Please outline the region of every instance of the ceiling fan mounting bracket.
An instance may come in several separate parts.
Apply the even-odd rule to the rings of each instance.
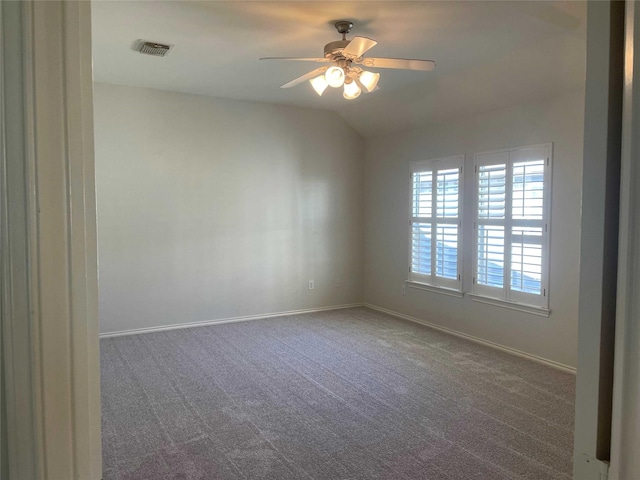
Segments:
[[[353,27],[353,22],[344,20],[343,20],[335,22],[335,27],[339,33],[343,35],[343,41],[345,38],[346,34],[348,34]]]

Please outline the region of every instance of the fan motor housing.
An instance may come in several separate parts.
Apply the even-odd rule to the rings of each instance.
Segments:
[[[324,50],[324,57],[332,57],[338,55],[340,55],[342,51],[351,42],[348,40],[341,40],[337,41],[331,42],[325,45]]]

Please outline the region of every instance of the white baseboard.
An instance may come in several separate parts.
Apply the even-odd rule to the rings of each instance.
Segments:
[[[219,324],[249,321],[261,319],[309,313],[365,306],[363,303],[354,303],[352,304],[347,304],[308,309],[288,311],[255,315],[225,318],[195,322],[154,327],[143,328],[101,333],[99,338],[106,338],[140,334],[178,329],[198,327]]]
[[[573,367],[569,366],[512,348],[489,341],[435,324],[422,319],[403,314],[368,303],[364,303],[365,307],[432,328],[456,336],[499,350],[521,357],[570,373],[575,374],[577,370]]]

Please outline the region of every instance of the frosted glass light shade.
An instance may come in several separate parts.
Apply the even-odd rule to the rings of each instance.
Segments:
[[[310,80],[311,85],[319,96],[322,96],[323,93],[328,86],[328,84],[326,80],[324,75],[320,75],[320,76],[314,78]]]
[[[325,74],[325,78],[329,86],[336,88],[338,88],[344,84],[345,76],[344,70],[341,67],[333,66],[327,70]]]
[[[374,90],[378,82],[380,77],[380,73],[373,73],[368,71],[364,71],[359,75],[359,80],[369,93]]]
[[[346,99],[354,99],[358,97],[361,93],[361,89],[360,88],[355,81],[352,81],[352,82],[344,84],[344,90],[343,97]]]

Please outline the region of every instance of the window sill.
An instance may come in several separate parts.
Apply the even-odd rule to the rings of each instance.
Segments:
[[[550,316],[551,310],[547,308],[528,305],[512,302],[470,293],[472,300],[481,303],[497,306],[527,313],[548,318]]]
[[[464,297],[464,292],[451,288],[439,286],[435,286],[410,280],[406,280],[405,282],[408,287],[413,288],[420,290],[424,290],[432,292],[460,298]]]

